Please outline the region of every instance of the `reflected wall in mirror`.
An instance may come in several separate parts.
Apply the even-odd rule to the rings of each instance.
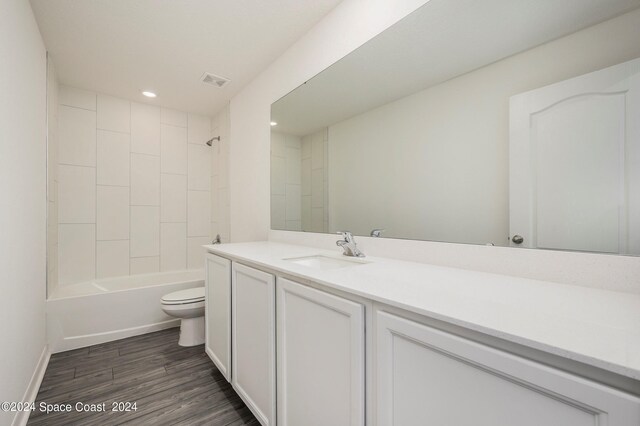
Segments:
[[[433,0],[272,105],[271,186],[271,223],[273,229],[314,232],[352,231],[356,235],[369,235],[373,229],[384,229],[382,237],[640,255],[640,119],[640,0],[518,0]]]

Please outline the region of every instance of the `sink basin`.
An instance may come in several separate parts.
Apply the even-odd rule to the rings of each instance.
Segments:
[[[366,263],[361,261],[342,259],[320,255],[312,255],[314,256],[309,256],[293,258],[285,258],[283,260],[300,265],[312,268],[326,270],[331,269],[335,269],[359,265]]]

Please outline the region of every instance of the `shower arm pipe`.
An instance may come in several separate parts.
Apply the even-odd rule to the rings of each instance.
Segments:
[[[207,144],[205,145],[212,146],[213,141],[220,141],[220,136],[217,136],[212,138],[205,143]]]

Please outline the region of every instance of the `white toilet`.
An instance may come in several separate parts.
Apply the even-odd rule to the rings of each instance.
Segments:
[[[204,320],[205,308],[205,290],[203,286],[169,293],[161,298],[161,305],[164,312],[169,315],[181,319],[181,325],[179,341],[179,346],[193,346],[203,344],[205,340],[205,324]]]

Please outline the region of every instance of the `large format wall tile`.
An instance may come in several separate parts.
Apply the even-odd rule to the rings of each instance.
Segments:
[[[212,148],[205,145],[188,144],[188,189],[193,190],[210,190],[210,164],[211,158],[210,156]]]
[[[97,240],[129,240],[129,187],[101,186],[97,186]]]
[[[187,269],[203,269],[205,260],[205,250],[202,246],[212,243],[210,237],[189,237],[187,240]]]
[[[95,279],[95,255],[96,251],[95,228],[95,224],[59,224],[59,236],[58,251],[59,255],[58,262],[59,284],[64,285]]]
[[[311,232],[324,232],[324,208],[320,207],[321,208],[312,208],[312,227]]]
[[[313,134],[312,139],[312,145],[311,149],[312,159],[312,169],[323,168],[324,166],[324,160],[326,144],[325,131],[320,131]]]
[[[187,174],[187,129],[185,128],[162,124],[161,127],[161,169],[162,173]]]
[[[301,226],[304,231],[310,232],[312,228],[312,210],[311,195],[304,195],[300,198],[302,199],[301,210]]]
[[[286,184],[286,221],[301,221],[301,185]]]
[[[200,145],[204,145],[212,137],[211,130],[211,121],[209,117],[199,116],[200,115],[188,114],[188,143],[193,144]],[[212,136],[218,136],[217,134]]]
[[[59,223],[95,223],[96,219],[96,184],[95,177],[96,169],[92,167],[59,165],[58,170],[58,219]]]
[[[312,171],[311,164],[311,158],[307,158],[302,160],[301,165],[301,173],[302,195],[305,196],[309,196],[312,194],[311,181],[311,175]]]
[[[130,211],[131,218],[130,225],[130,257],[141,257],[158,256],[160,252],[160,220],[159,207],[147,206],[131,206]]]
[[[153,273],[160,271],[159,264],[159,256],[155,256],[151,257],[146,257],[130,258],[130,275]]]
[[[272,143],[271,150],[271,217],[272,229],[302,230],[302,222],[301,206],[302,202],[302,184],[310,187],[310,171],[311,157],[303,160],[303,147],[311,145],[304,142],[305,138],[283,133],[272,131],[271,136]],[[310,148],[306,148],[304,154],[310,156]],[[307,175],[305,180],[302,175],[305,171]]]
[[[159,157],[143,154],[132,153],[131,158],[131,205],[160,206],[160,161]]]
[[[324,207],[324,169],[316,169],[312,171],[311,187],[312,189],[312,207],[317,208]]]
[[[161,271],[182,270],[186,268],[187,259],[186,252],[186,223],[161,223],[161,244],[160,267]]]
[[[58,104],[94,111],[96,110],[96,93],[71,87],[60,85],[58,93]]]
[[[187,234],[189,237],[208,236],[210,231],[210,208],[211,204],[210,199],[210,193],[207,191],[188,191],[188,199],[187,218],[188,230]]]
[[[271,156],[271,195],[285,195],[286,171],[286,159],[282,157]]]
[[[286,184],[301,184],[301,152],[300,148],[287,147],[286,152]]]
[[[148,105],[136,103],[131,103],[131,152],[160,156],[160,108]]]
[[[62,277],[65,284],[91,279],[190,268],[202,268],[203,260],[201,246],[219,232],[224,242],[229,242],[228,160],[229,150],[228,109],[215,119],[63,86],[57,99],[59,138],[58,148],[49,155],[49,216],[57,226],[69,224],[60,234],[61,242],[54,227],[48,229],[51,245],[49,259],[57,264],[49,266],[49,273]],[[212,137],[218,135],[222,138],[210,147],[204,144]],[[285,193],[286,165],[282,165],[282,192]],[[284,139],[282,145],[283,157],[286,152]]]
[[[129,240],[120,240],[118,241],[97,241],[96,260],[96,278],[102,278],[129,275]]]
[[[131,115],[130,102],[126,100],[105,95],[99,94],[97,97],[97,128],[100,129],[126,133],[130,133],[130,119]]]
[[[286,199],[285,195],[271,195],[271,228],[274,229],[282,230],[286,229]]]
[[[58,113],[58,163],[63,164],[89,166],[96,166],[96,112],[65,106],[60,106]]]
[[[161,174],[161,222],[187,222],[187,177],[183,175],[165,174]]]
[[[161,111],[161,124],[168,124],[174,126],[184,127],[186,128],[188,124],[187,114],[183,112],[177,110],[162,108]]]
[[[220,208],[218,180],[218,176],[214,175],[211,179],[211,186],[212,190],[211,195],[211,208],[210,212],[211,216],[211,222],[220,222]]]
[[[102,185],[129,186],[130,166],[130,158],[129,154],[130,150],[129,134],[101,130],[97,130],[97,184]]]

